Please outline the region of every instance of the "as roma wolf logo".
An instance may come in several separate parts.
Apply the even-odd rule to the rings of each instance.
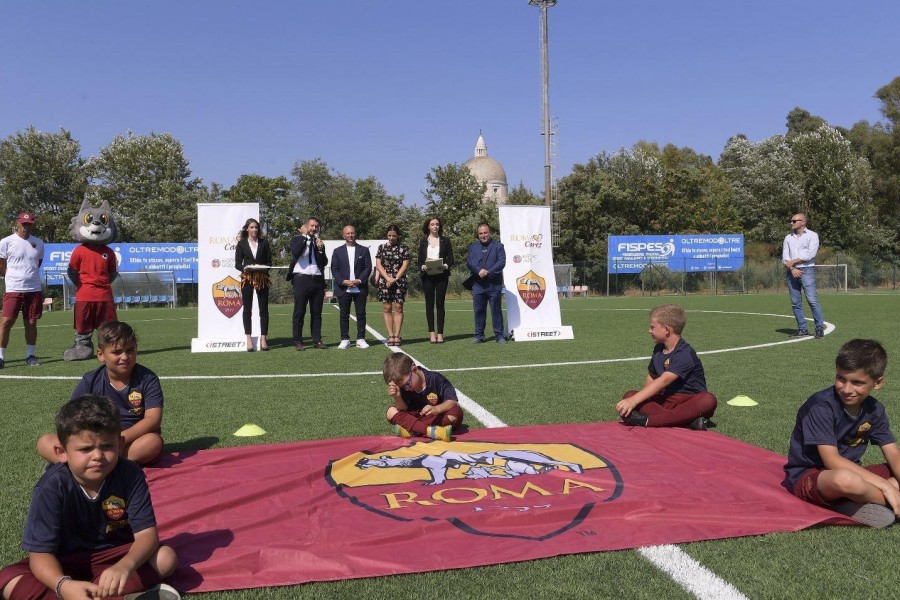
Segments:
[[[517,290],[524,303],[532,309],[536,309],[540,304],[544,297],[546,289],[546,284],[545,279],[541,277],[532,270],[516,280]]]
[[[228,318],[233,317],[242,307],[242,299],[240,286],[240,282],[231,276],[228,276],[223,279],[212,286],[212,295],[215,303],[220,312]]]
[[[101,507],[108,518],[112,521],[120,521],[125,515],[125,502],[123,499],[116,496],[110,496],[101,503]]]
[[[325,476],[341,495],[356,505],[396,521],[445,520],[464,531],[476,535],[541,540],[556,536],[581,523],[598,504],[613,501],[621,495],[623,486],[618,470],[603,458],[570,443],[523,444],[455,441],[451,444],[443,442],[415,443],[379,453],[358,452],[329,464]]]

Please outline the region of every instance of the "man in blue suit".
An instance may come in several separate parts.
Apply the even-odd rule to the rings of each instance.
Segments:
[[[367,348],[369,344],[365,341],[366,319],[366,303],[368,292],[368,279],[372,272],[372,263],[368,248],[356,244],[356,231],[354,226],[348,225],[341,230],[345,245],[335,249],[330,260],[335,287],[334,292],[339,304],[341,341],[338,348],[342,350],[350,347],[349,328],[350,306],[354,303],[357,323],[357,332],[356,347]]]
[[[504,246],[492,238],[490,225],[483,222],[478,225],[477,231],[478,241],[471,244],[468,249],[467,264],[471,274],[475,328],[473,343],[485,342],[484,332],[486,325],[486,307],[490,304],[493,329],[497,343],[506,344],[501,307],[501,298],[503,286],[503,271],[506,262]]]

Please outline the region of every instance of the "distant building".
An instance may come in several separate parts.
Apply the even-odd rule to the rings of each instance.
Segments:
[[[464,164],[480,183],[486,184],[483,200],[493,200],[498,204],[506,204],[508,197],[508,186],[506,173],[502,165],[496,160],[488,156],[487,148],[482,135],[479,135],[474,151],[474,156],[468,160]]]

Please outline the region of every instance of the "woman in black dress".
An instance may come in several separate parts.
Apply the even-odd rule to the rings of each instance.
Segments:
[[[431,344],[440,344],[444,343],[443,331],[445,319],[445,299],[448,285],[450,269],[454,266],[454,258],[450,239],[442,235],[442,221],[436,216],[426,220],[422,226],[423,238],[419,244],[418,263],[425,297],[426,315]],[[427,267],[426,260],[433,261],[440,260],[439,273]],[[437,317],[437,327],[435,327],[435,308]]]
[[[376,269],[379,275],[378,288],[378,298],[383,304],[383,316],[389,339],[386,345],[393,346],[400,346],[402,341],[400,336],[403,320],[403,306],[407,289],[407,281],[406,274],[409,267],[410,259],[409,247],[399,241],[400,230],[398,226],[392,224],[387,228],[386,235],[388,242],[380,246],[376,255]]]
[[[235,269],[241,271],[241,287],[243,307],[243,325],[247,340],[247,351],[254,351],[252,340],[252,313],[254,290],[258,299],[260,322],[260,331],[259,350],[268,352],[267,336],[269,320],[268,301],[270,281],[267,268],[260,268],[255,266],[271,267],[272,259],[270,243],[260,235],[260,223],[251,217],[240,230],[235,252]]]

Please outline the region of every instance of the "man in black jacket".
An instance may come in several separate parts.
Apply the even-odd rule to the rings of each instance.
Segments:
[[[326,349],[321,339],[321,326],[325,289],[324,269],[328,262],[324,242],[316,236],[319,230],[319,218],[311,217],[300,227],[299,234],[293,237],[290,244],[292,260],[288,269],[286,279],[292,282],[294,297],[293,324],[293,340],[297,351],[306,350],[301,337],[308,302],[310,311],[310,331],[314,349]]]

